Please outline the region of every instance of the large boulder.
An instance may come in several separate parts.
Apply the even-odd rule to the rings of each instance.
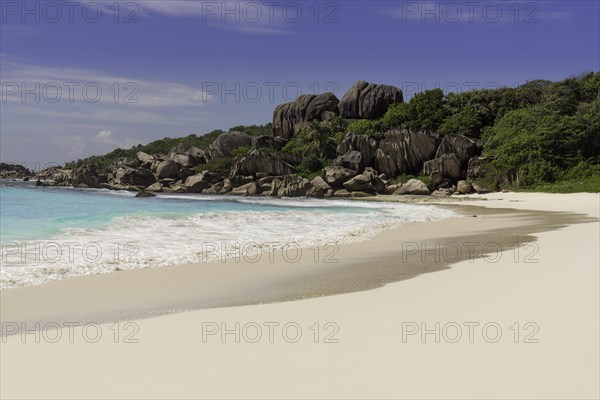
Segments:
[[[411,179],[405,183],[398,189],[392,195],[429,195],[430,193],[429,189],[422,181],[415,179]]]
[[[180,167],[176,162],[170,160],[166,160],[158,164],[156,172],[157,179],[173,178],[177,178]]]
[[[246,176],[255,176],[260,173],[271,176],[278,176],[291,174],[295,172],[294,167],[285,161],[286,157],[281,155],[281,153],[268,154],[258,150],[251,150],[247,155],[236,160],[231,169],[231,176],[241,175]]]
[[[357,175],[358,173],[357,171],[349,169],[339,166],[332,166],[324,168],[324,175],[326,183],[335,189],[342,189],[343,183]]]
[[[337,148],[337,155],[343,155],[353,150],[358,151],[361,155],[362,163],[366,166],[372,166],[375,159],[378,143],[374,138],[364,135],[350,133],[345,135],[341,142]]]
[[[418,174],[421,170],[424,162],[433,158],[435,154],[439,140],[438,135],[420,131],[411,131],[403,129],[394,129],[384,133],[383,139],[379,143],[379,147],[376,153],[375,165],[376,169],[390,177],[394,177],[403,174]]]
[[[435,157],[439,157],[445,154],[456,154],[460,159],[462,168],[466,169],[469,160],[473,157],[478,154],[479,149],[477,143],[473,140],[465,136],[451,134],[445,136],[438,147]]]
[[[136,154],[137,161],[138,160],[142,163],[152,163],[155,161],[155,157],[144,152],[141,152],[141,151]]]
[[[72,186],[79,188],[99,188],[101,183],[106,183],[106,181],[102,182],[102,180],[99,176],[94,166],[87,165],[74,169],[72,175]]]
[[[344,154],[339,156],[333,160],[332,165],[337,166],[342,166],[342,167],[356,171],[361,171],[365,166],[363,161],[362,154],[358,151],[354,150],[350,150]]]
[[[365,81],[357,81],[343,97],[339,104],[339,112],[342,117],[350,119],[376,119],[383,116],[391,104],[403,102],[403,98],[402,91],[398,88],[393,86],[376,84],[369,83]]]
[[[284,147],[287,142],[287,140],[280,137],[276,137],[264,135],[260,136],[253,137],[252,142],[252,149],[267,149],[271,148],[279,151]]]
[[[333,93],[322,93],[324,94],[314,95],[310,94],[299,96],[295,101],[277,106],[273,115],[273,136],[288,139],[292,138],[306,123],[315,120],[322,121],[329,117],[330,113],[337,113],[339,101]]]
[[[382,192],[385,187],[384,183],[371,168],[345,182],[343,185],[346,190],[350,192]]]
[[[271,196],[297,197],[306,196],[308,192],[312,187],[310,181],[295,174],[275,178],[271,183]]]
[[[211,182],[205,179],[205,175],[201,173],[202,174],[197,174],[189,177],[184,181],[183,187],[186,192],[193,193],[201,193],[205,189],[211,188]]]
[[[221,134],[215,140],[208,148],[205,154],[205,158],[209,161],[220,158],[227,157],[232,157],[234,150],[240,147],[250,147],[252,143],[252,139],[251,136],[243,132],[234,131]]]
[[[202,159],[196,157],[191,154],[186,152],[187,153],[174,154],[169,157],[170,160],[185,168],[190,168],[199,164],[202,162]]]
[[[118,169],[116,173],[116,181],[121,184],[128,185],[146,187],[152,185],[156,180],[155,176],[150,170],[142,168],[132,168],[123,166]]]
[[[423,174],[431,176],[436,174],[442,178],[452,181],[456,181],[461,178],[461,162],[459,157],[455,154],[443,154],[443,155],[432,160],[428,161],[423,164]]]
[[[312,186],[307,192],[306,194],[308,197],[323,198],[331,188],[323,178],[319,176],[317,176],[310,182]]]

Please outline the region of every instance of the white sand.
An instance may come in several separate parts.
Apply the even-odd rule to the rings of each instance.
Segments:
[[[495,263],[481,259],[454,264],[451,269],[427,274],[369,291],[276,304],[193,311],[138,321],[137,343],[123,343],[124,323],[117,345],[108,324],[101,326],[103,335],[98,343],[86,343],[79,328],[74,330],[74,343],[69,343],[66,328],[58,343],[35,342],[31,333],[23,344],[19,335],[9,337],[1,346],[1,398],[200,398],[504,398],[600,398],[599,364],[600,223],[592,222],[541,233],[535,247],[522,248],[515,261],[515,251],[505,251]],[[600,196],[596,194],[561,195],[508,193],[485,195],[488,200],[471,204],[494,207],[575,212],[600,217]],[[203,339],[203,323],[246,324],[254,322],[262,326],[263,336],[256,344],[228,335],[223,343],[217,334]],[[423,343],[419,335],[410,336],[403,342],[403,324],[414,322],[433,328],[438,321],[449,338],[456,335],[449,322],[462,326],[462,337],[456,344],[430,334]],[[298,343],[287,343],[280,327],[289,322],[297,323],[304,331]],[[487,343],[480,328],[487,323],[499,324],[503,334],[497,343]],[[338,343],[323,343],[326,322],[336,323]],[[539,343],[524,343],[526,334],[536,326],[540,328],[533,337]],[[267,322],[280,323],[270,344]],[[314,343],[311,325],[320,322],[319,343]],[[471,344],[465,323],[478,323]],[[514,332],[509,328],[519,322],[519,343],[514,343]],[[535,248],[538,262],[526,263],[525,259]],[[488,329],[488,340],[496,336],[493,328]],[[254,330],[248,325],[247,336],[254,336]],[[291,339],[295,329],[288,330]]]

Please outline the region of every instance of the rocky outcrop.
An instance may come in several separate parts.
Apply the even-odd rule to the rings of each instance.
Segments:
[[[154,156],[141,151],[136,154],[136,156],[137,160],[141,163],[143,164],[145,163],[152,164],[156,159]]]
[[[257,136],[252,138],[252,148],[258,150],[263,149],[267,149],[271,148],[279,151],[284,147],[287,142],[287,140],[283,138],[263,135],[261,136]]]
[[[0,179],[22,179],[33,176],[33,173],[28,169],[22,165],[13,163],[0,163]]]
[[[361,171],[365,167],[365,163],[363,161],[362,154],[358,151],[354,150],[350,150],[344,154],[339,156],[333,160],[332,165],[339,166],[356,171]]]
[[[375,159],[378,144],[376,140],[368,136],[351,133],[345,135],[341,142],[337,148],[337,155],[343,155],[353,150],[358,151],[361,155],[361,160],[364,166],[372,166]]]
[[[376,172],[371,168],[367,168],[363,173],[356,176],[343,183],[345,189],[350,192],[373,192],[377,193],[382,192],[385,187],[384,182],[378,177]]]
[[[437,158],[445,154],[456,154],[460,160],[462,169],[466,169],[469,160],[473,157],[478,154],[479,150],[477,143],[473,140],[463,135],[446,135],[441,142],[437,150],[435,157]]]
[[[396,195],[429,195],[430,192],[426,185],[421,181],[416,179],[411,179],[405,183],[398,189],[392,194]]]
[[[251,150],[247,155],[236,160],[231,170],[231,176],[241,175],[248,176],[255,176],[260,173],[271,176],[278,176],[291,174],[295,172],[295,168],[284,160],[290,158],[278,153],[269,154],[258,150]]]
[[[201,193],[205,189],[211,188],[212,183],[207,179],[205,179],[205,174],[201,173],[189,177],[184,181],[183,187],[186,192],[193,193]]]
[[[473,192],[473,188],[471,184],[464,180],[462,180],[457,183],[457,192],[461,194],[469,194]]]
[[[235,132],[230,132],[219,135],[206,151],[205,156],[206,160],[209,161],[225,157],[232,157],[234,150],[240,147],[246,147],[250,148],[252,144],[252,137],[246,133],[234,131]]]
[[[78,168],[74,169],[72,173],[72,183],[73,187],[82,188],[100,188],[101,183],[106,183],[106,179],[101,179],[96,170],[95,167],[86,165]]]
[[[376,152],[375,168],[388,176],[393,177],[402,174],[417,174],[421,171],[424,162],[433,158],[435,154],[439,140],[437,135],[425,132],[393,129],[385,133]]]
[[[273,116],[273,136],[288,139],[292,138],[306,123],[315,120],[321,121],[330,118],[329,113],[333,113],[337,114],[339,101],[333,93],[322,93],[324,94],[314,95],[310,94],[299,96],[295,101],[279,105],[275,110]]]
[[[325,197],[327,193],[331,188],[323,178],[319,176],[317,176],[310,182],[312,186],[307,192],[306,195],[309,197],[321,198]]]
[[[333,188],[336,189],[340,189],[343,187],[343,183],[357,175],[358,173],[357,171],[338,166],[325,167],[324,172],[325,182]]]
[[[156,174],[157,178],[160,179],[170,178],[174,178],[178,177],[179,170],[180,168],[178,164],[170,160],[165,160],[167,161],[160,162],[157,167]]]
[[[402,91],[398,88],[393,86],[376,84],[369,83],[365,81],[357,81],[343,97],[339,104],[339,112],[342,117],[350,119],[376,119],[383,116],[391,104],[403,102],[403,98]]]
[[[445,179],[454,182],[461,178],[461,162],[459,157],[455,154],[443,154],[443,155],[432,160],[428,161],[423,164],[423,175],[427,175],[431,177],[435,184],[438,185],[442,182],[435,182]]]
[[[154,183],[156,179],[153,173],[149,170],[141,168],[121,167],[116,171],[116,182],[121,184],[141,187],[145,187],[149,186]]]

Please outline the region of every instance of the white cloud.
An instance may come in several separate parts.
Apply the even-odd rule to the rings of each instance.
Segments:
[[[1,103],[12,102],[26,103],[31,102],[41,102],[52,103],[56,98],[58,102],[72,104],[96,104],[100,103],[141,107],[174,107],[201,106],[207,104],[214,97],[200,89],[180,83],[142,80],[131,77],[115,76],[92,70],[69,68],[58,68],[30,65],[14,59],[0,52],[0,67],[2,71],[2,83],[0,87],[0,99]],[[31,94],[24,94],[31,89],[37,93],[39,101]]]
[[[107,144],[112,144],[114,139],[112,131],[108,130],[100,130],[96,136],[96,138],[100,143]]]

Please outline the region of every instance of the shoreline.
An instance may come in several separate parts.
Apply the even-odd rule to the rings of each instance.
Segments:
[[[143,268],[71,277],[42,284],[0,290],[0,320],[15,322],[62,322],[76,319],[81,323],[104,323],[150,318],[167,314],[203,309],[283,302],[371,290],[427,273],[446,269],[465,259],[481,259],[491,252],[507,251],[523,243],[536,242],[534,234],[574,224],[594,221],[581,215],[548,211],[518,210],[468,204],[481,199],[462,197],[448,201],[444,198],[422,203],[454,211],[458,216],[436,221],[406,223],[387,229],[364,241],[312,248],[301,248],[300,252],[276,251],[260,254],[258,258],[244,257],[150,268]],[[419,196],[382,196],[379,201],[387,201],[419,204]]]
[[[455,241],[461,228],[479,236],[482,243],[489,234],[499,243],[502,229],[508,238],[520,233],[525,239],[518,248],[506,247],[497,259],[479,259],[454,262],[451,267],[384,284],[374,289],[292,301],[198,309],[141,319],[129,312],[130,321],[116,326],[122,335],[116,340],[112,324],[99,325],[104,335],[97,341],[82,340],[83,327],[73,328],[73,342],[64,327],[61,341],[50,343],[42,331],[41,342],[35,343],[33,333],[2,337],[0,355],[3,398],[299,398],[597,398],[600,394],[600,297],[598,242],[600,238],[600,195],[503,194],[489,194],[465,207],[479,210],[480,217],[412,224],[411,240]],[[53,307],[74,307],[83,312],[74,320],[85,321],[91,302],[123,312],[123,298],[134,300],[139,293],[129,292],[134,286],[122,286],[97,279],[73,279],[69,285],[79,286],[75,297],[62,290],[36,290],[20,298],[23,313],[30,307],[40,307],[37,319],[60,321],[59,315],[40,315]],[[173,274],[179,277],[147,294],[155,303],[166,297],[182,296],[193,282],[183,280],[199,269],[181,265]],[[360,255],[356,245],[339,252],[355,256],[357,265],[368,263],[377,252],[390,252],[390,243],[380,235],[407,233],[389,230],[370,240],[370,252]],[[147,285],[169,275],[170,267],[153,270],[132,271],[131,284]],[[290,324],[300,326],[302,334],[297,343],[282,339],[281,328]],[[406,335],[405,324],[431,330],[438,326],[439,342],[434,336]],[[501,327],[501,337],[493,344],[482,335],[482,327],[491,324]],[[258,342],[248,341],[244,327],[261,325],[263,335]],[[462,326],[462,337],[456,342],[448,340],[446,326]],[[262,287],[237,287],[253,292],[285,281],[266,280]],[[0,291],[3,321],[10,317],[5,299],[5,293]],[[270,341],[264,325],[278,324],[274,340]],[[478,324],[471,342],[464,324]],[[524,262],[531,253],[530,243],[536,243],[535,262]],[[230,269],[229,274],[250,274],[249,269]],[[136,343],[125,341],[132,325]],[[522,233],[534,223],[538,232]],[[98,299],[99,287],[111,290]],[[207,333],[207,326],[218,330]],[[111,382],[99,379],[104,374]],[[320,336],[313,335],[317,325]]]

